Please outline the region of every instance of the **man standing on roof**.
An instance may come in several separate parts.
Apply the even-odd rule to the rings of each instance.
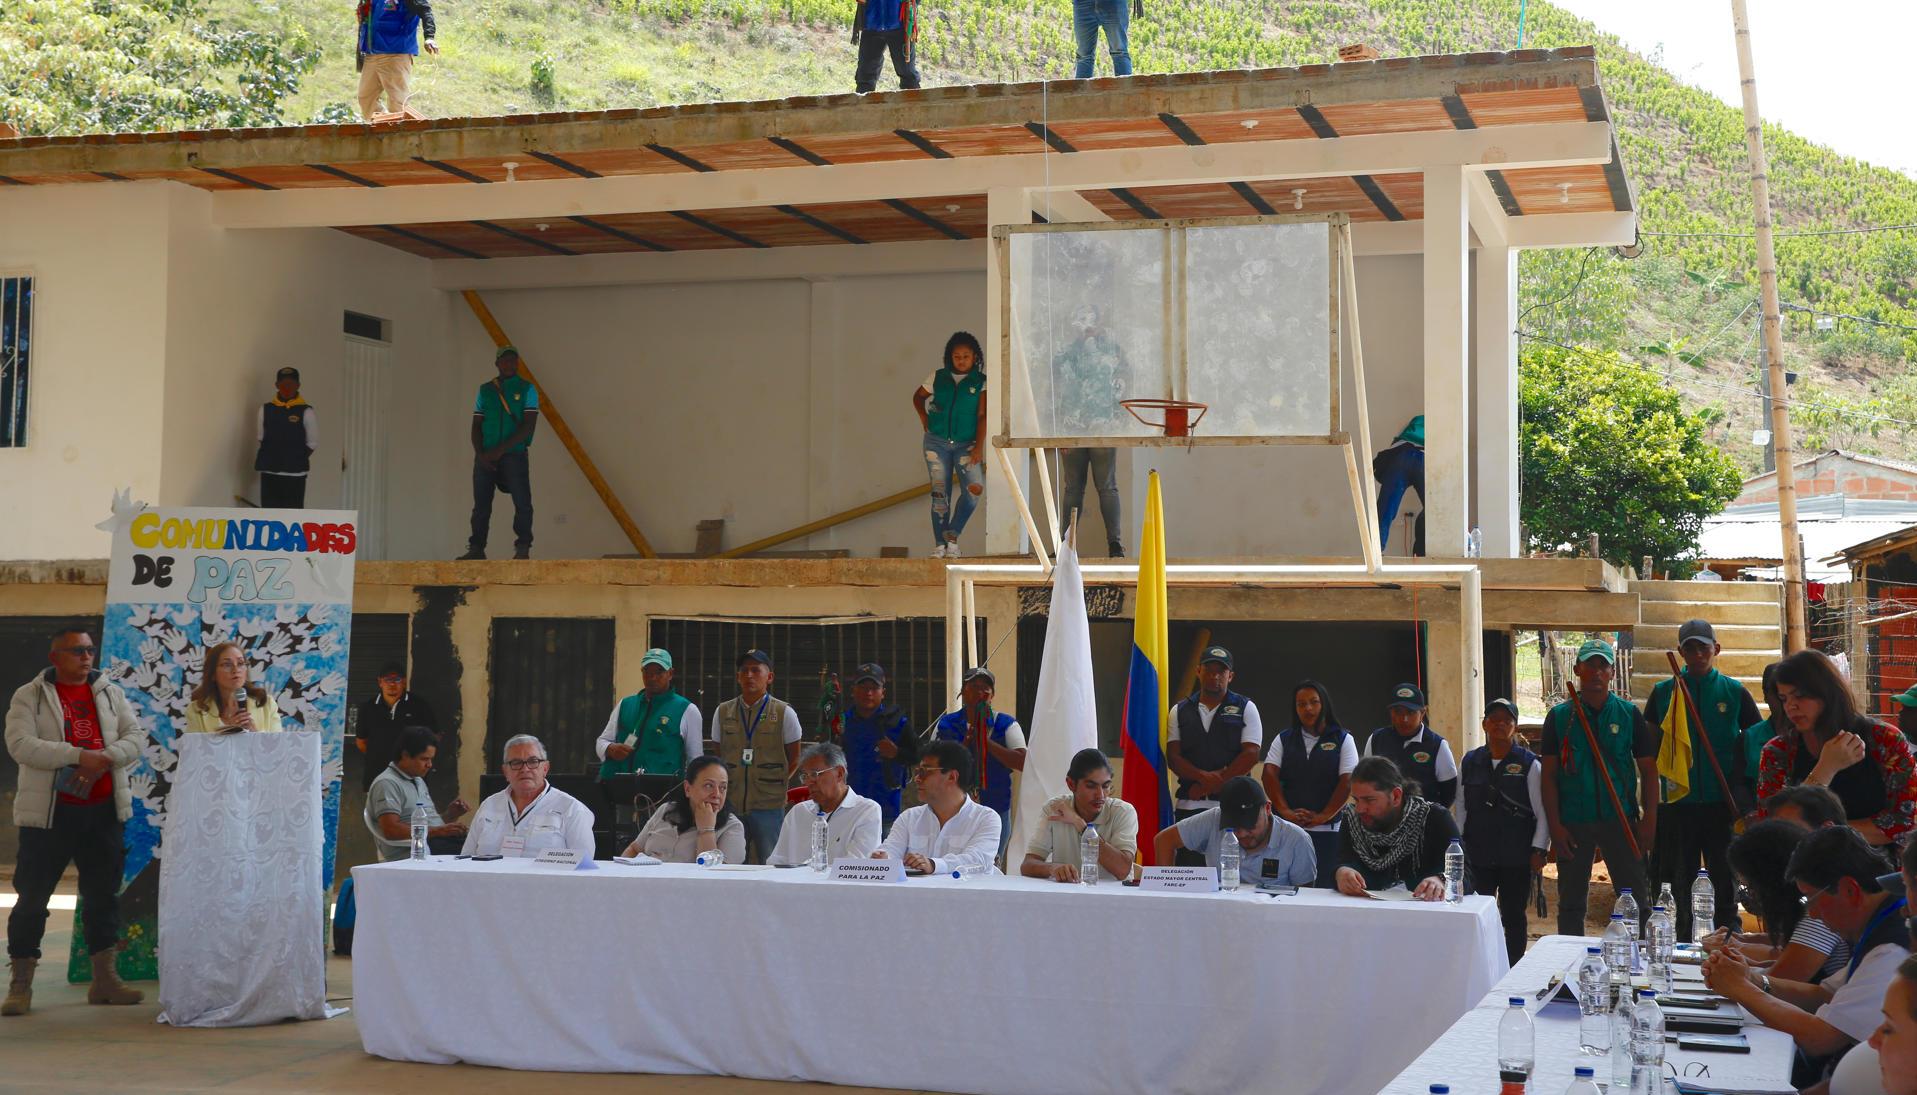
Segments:
[[[473,502],[468,549],[461,560],[484,560],[495,491],[510,494],[514,507],[515,559],[528,559],[533,536],[533,514],[528,450],[538,419],[538,388],[519,374],[520,356],[515,348],[508,346],[497,350],[495,362],[498,375],[478,388],[471,429],[471,442],[475,456],[473,471]]]
[[[1390,528],[1407,490],[1416,491],[1422,503],[1424,495],[1424,416],[1420,414],[1412,418],[1394,438],[1392,445],[1376,454],[1373,461],[1373,470],[1379,489],[1377,504],[1381,549],[1389,543]],[[1414,543],[1405,545],[1403,555],[1414,556],[1422,555],[1422,521],[1418,534],[1414,534]]]
[[[889,52],[902,90],[914,90],[920,87],[920,76],[915,64],[916,14],[917,0],[858,0],[853,24],[852,41],[858,46],[857,65],[855,72],[855,92],[862,94],[874,91],[885,55]]]
[[[318,442],[317,412],[300,395],[300,373],[291,366],[278,369],[275,383],[276,397],[261,406],[256,431],[258,446],[254,467],[260,474],[260,504],[263,509],[303,508],[311,459]]]
[[[436,26],[430,0],[361,0],[358,6],[358,65],[361,76],[358,97],[363,118],[373,119],[383,91],[388,113],[398,113],[406,109],[410,95],[413,60],[420,48],[419,33],[423,24],[425,51],[437,55]]]

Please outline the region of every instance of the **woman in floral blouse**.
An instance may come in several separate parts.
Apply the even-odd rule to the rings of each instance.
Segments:
[[[1898,842],[1917,825],[1917,764],[1908,743],[1896,728],[1860,715],[1835,664],[1821,652],[1805,649],[1778,662],[1775,681],[1789,727],[1762,748],[1758,796],[1764,802],[1786,786],[1803,783],[1827,786],[1843,802],[1850,825],[1876,847]]]

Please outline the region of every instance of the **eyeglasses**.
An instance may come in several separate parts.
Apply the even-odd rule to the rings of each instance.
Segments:
[[[223,670],[245,669],[245,662],[241,660],[228,660],[224,659],[217,663],[216,668]]]
[[[813,782],[836,770],[843,770],[836,766],[831,766],[813,770],[801,769],[797,774],[801,782]]]
[[[504,767],[511,770],[520,771],[531,769],[546,763],[546,758],[541,757],[523,758],[504,761]]]
[[[1809,894],[1799,895],[1799,905],[1807,909],[1820,897],[1830,893],[1834,893],[1837,882],[1818,889]]]
[[[98,650],[96,646],[90,644],[81,646],[72,646],[59,648],[60,652],[71,656],[83,658],[92,658],[97,657]]]
[[[936,776],[941,774],[946,770],[936,767],[930,767],[918,766],[913,771],[913,776],[915,780],[922,781]]]

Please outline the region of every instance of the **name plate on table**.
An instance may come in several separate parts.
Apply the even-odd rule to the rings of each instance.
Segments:
[[[562,848],[541,850],[531,861],[534,865],[556,867],[567,869],[588,869],[592,862],[588,854],[581,850]]]
[[[1142,869],[1140,889],[1147,890],[1211,893],[1219,891],[1218,869],[1210,867],[1147,866]]]
[[[905,878],[903,863],[897,860],[869,858],[839,858],[832,861],[830,875],[833,881],[876,883],[890,883],[903,882]]]

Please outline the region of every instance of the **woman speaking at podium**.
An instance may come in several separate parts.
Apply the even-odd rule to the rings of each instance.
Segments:
[[[186,731],[192,733],[223,732],[280,732],[282,728],[276,703],[268,692],[249,681],[247,660],[240,646],[230,641],[211,646],[206,653],[200,684],[196,688],[188,705]]]

